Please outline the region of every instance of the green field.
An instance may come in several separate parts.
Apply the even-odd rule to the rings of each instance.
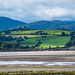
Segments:
[[[26,35],[36,32],[41,30],[31,30],[27,31],[12,31],[11,34],[24,34]]]
[[[13,41],[4,41],[5,43],[9,43],[13,44],[17,42],[15,40]]]
[[[43,37],[33,38],[29,38],[23,41],[20,41],[20,45],[23,46],[30,45],[28,46],[33,46],[38,42],[36,41],[37,39],[40,40],[41,44],[39,44],[38,48],[42,49],[41,48],[41,47],[45,48],[49,48],[49,46],[53,47],[51,48],[59,46],[60,47],[64,47],[66,43],[70,40],[70,36],[52,36],[48,37]],[[11,43],[16,43],[16,41],[6,41],[4,42]]]
[[[64,47],[66,43],[70,40],[70,37],[67,36],[63,37],[58,36],[54,36],[52,37],[40,38],[42,43],[43,44],[40,44],[39,48],[44,47],[42,48],[47,48],[45,47],[49,48],[49,46],[53,47],[51,48],[59,46],[60,47]]]
[[[57,47],[64,47],[66,43],[70,40],[70,36],[60,36],[62,34],[60,33],[65,32],[65,34],[70,34],[70,31],[62,30],[31,30],[27,31],[13,31],[9,34],[4,36],[8,36],[6,37],[11,36],[14,38],[17,37],[17,38],[26,36],[27,37],[29,38],[23,41],[20,41],[20,45],[23,46],[28,46],[26,45],[32,46],[36,46],[34,45],[38,42],[36,41],[37,39],[40,40],[41,44],[38,44],[40,45],[35,48],[40,48],[41,50],[42,46],[44,48],[49,48],[50,45],[52,48],[59,46]],[[30,34],[38,31],[41,31],[46,33],[49,34],[45,36],[47,37],[41,37],[46,35],[32,35]],[[16,43],[16,39],[15,41],[6,41],[4,42],[11,43]],[[60,35],[58,36],[56,35]]]
[[[30,38],[24,41],[22,41],[21,40],[20,45],[27,46],[25,45],[33,46],[38,42],[36,41],[37,39],[40,40],[41,44],[39,44],[38,48],[42,48],[40,47],[47,48],[45,47],[49,48],[49,46],[53,47],[51,48],[59,46],[60,47],[64,47],[66,43],[70,40],[70,36],[62,36],[64,37],[58,36],[50,36],[52,37],[48,37],[38,38]]]
[[[22,41],[21,40],[20,45],[24,46],[29,45],[30,46],[34,46],[37,42],[35,38],[30,38],[24,41]]]
[[[31,35],[30,34],[35,32],[40,31],[47,33],[50,35],[54,34],[59,35],[63,32],[65,32],[65,34],[69,34],[70,32],[71,31],[61,30],[31,30],[27,31],[13,31],[9,34],[20,34],[18,35],[22,34],[25,35],[23,34],[27,35]]]
[[[65,32],[65,34],[69,34],[70,32],[71,31],[61,30],[43,30],[43,32],[50,34],[62,35],[60,34],[63,32]]]
[[[9,37],[7,36],[12,36],[13,38],[17,37],[17,38],[26,36],[26,37],[30,38],[34,38],[44,36],[46,35],[4,35],[6,36]],[[47,37],[54,36],[56,35],[47,35],[45,36]]]

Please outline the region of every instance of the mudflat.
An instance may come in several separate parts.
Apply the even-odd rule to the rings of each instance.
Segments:
[[[0,52],[0,56],[3,55],[68,55],[66,54],[70,55],[74,55],[73,54],[75,55],[75,51],[29,51],[27,52]]]
[[[57,62],[75,62],[75,51],[38,51],[36,52],[0,52],[0,61],[44,61]]]
[[[17,62],[14,66],[14,64],[8,65],[0,65],[0,69],[1,73],[3,70],[4,72],[7,71],[19,71],[23,70],[30,71],[30,70],[35,71],[42,71],[43,70],[48,71],[52,70],[59,71],[75,71],[75,64],[68,66],[66,65],[62,66],[64,65],[59,66],[61,65],[54,65],[50,66],[52,65],[46,65],[53,62],[75,62],[75,51],[36,51],[38,52],[35,51],[33,52],[0,52],[0,61],[6,61],[4,62],[9,61],[25,61],[40,62],[47,62],[49,63],[41,64],[17,64]],[[34,68],[37,67],[39,68]]]

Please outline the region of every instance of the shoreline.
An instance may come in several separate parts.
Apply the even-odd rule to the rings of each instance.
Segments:
[[[5,49],[2,50],[1,48],[0,52],[30,52],[37,51],[35,52],[42,51],[75,51],[75,47],[74,49],[42,49],[44,50],[38,49],[30,49],[22,50],[16,49],[12,49],[6,50],[8,49],[4,50]]]
[[[30,51],[18,52],[0,52],[0,55],[7,55],[5,54],[12,55],[10,54],[15,55],[75,55],[75,51],[50,51],[46,50],[48,51]]]

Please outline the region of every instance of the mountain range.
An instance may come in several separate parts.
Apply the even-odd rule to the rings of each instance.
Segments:
[[[37,29],[35,30],[39,29],[37,30],[42,29],[51,29],[51,30],[60,28],[60,29],[64,28],[72,31],[75,31],[75,21],[56,21],[58,20],[54,21],[47,21],[43,20],[45,21],[41,21],[33,22],[25,25],[28,26],[29,29]]]
[[[38,30],[41,29],[51,29],[51,30],[59,28],[65,28],[72,31],[75,31],[75,21],[61,21],[59,20],[47,21],[46,20],[40,21],[35,22],[27,23],[21,21],[10,19],[12,18],[4,17],[0,17],[0,31],[3,30],[7,30],[16,28],[26,26],[30,29]]]
[[[0,32],[2,30],[6,30],[13,29],[18,27],[23,26],[27,23],[19,21],[18,20],[14,20],[10,18],[6,17],[0,17]]]

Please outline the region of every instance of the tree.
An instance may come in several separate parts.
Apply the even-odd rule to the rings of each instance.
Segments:
[[[40,48],[43,49],[43,47]]]
[[[70,36],[71,34],[71,39],[69,40],[73,41],[71,40],[75,40],[75,30],[74,32],[71,32]]]
[[[4,43],[4,41],[1,45],[2,50],[3,49],[7,49],[7,43]]]
[[[24,47],[27,49],[30,47],[28,45]]]
[[[75,35],[75,31],[72,31],[74,32],[71,32],[70,36],[71,34],[71,36]]]
[[[5,31],[4,30],[5,34],[10,34],[12,32],[9,30]]]
[[[19,48],[19,44],[18,43],[14,43],[16,44],[13,44],[13,48]]]
[[[9,36],[8,35],[7,40],[10,40],[8,41],[14,40],[12,36]]]
[[[24,26],[24,30],[27,30],[27,28],[28,27]]]
[[[31,49],[34,49],[36,47],[32,46],[31,45]]]
[[[25,36],[24,35],[24,39],[27,39],[29,37]]]
[[[24,29],[20,27],[19,26],[18,30],[21,31]]]
[[[51,49],[51,46],[49,46],[49,49]]]
[[[61,36],[65,36],[65,32],[62,32]]]
[[[1,36],[1,32],[0,30],[0,34]]]

